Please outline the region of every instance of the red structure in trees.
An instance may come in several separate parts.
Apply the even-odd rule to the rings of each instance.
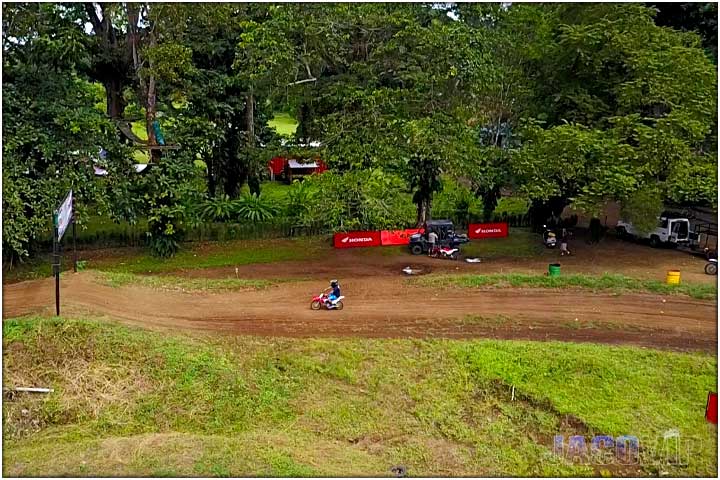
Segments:
[[[311,160],[300,160],[283,157],[275,157],[269,161],[268,167],[271,180],[283,179],[288,182],[292,182],[295,179],[301,178],[307,175],[317,173],[321,173],[327,170],[326,164],[318,158]]]

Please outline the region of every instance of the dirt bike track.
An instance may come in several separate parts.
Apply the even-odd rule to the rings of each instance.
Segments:
[[[216,332],[224,334],[299,337],[438,338],[484,338],[575,341],[635,345],[671,349],[717,351],[717,300],[697,300],[683,296],[648,294],[614,294],[577,290],[428,288],[412,284],[400,271],[408,260],[395,258],[352,256],[354,262],[346,263],[349,254],[344,253],[326,263],[294,262],[238,267],[242,278],[279,278],[296,280],[277,284],[266,289],[217,293],[168,291],[137,286],[109,287],[98,281],[93,272],[62,275],[62,315],[102,315],[130,324],[151,328]],[[54,281],[50,278],[3,285],[3,319],[32,314],[52,315],[54,311]],[[343,311],[312,311],[309,307],[311,297],[326,286],[329,273],[343,279],[343,294],[348,298]],[[478,271],[478,265],[413,257],[414,267],[429,272]],[[191,270],[172,274],[198,277],[225,278],[235,277],[235,268]]]

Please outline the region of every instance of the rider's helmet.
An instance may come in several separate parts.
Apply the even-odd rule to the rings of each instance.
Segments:
[[[338,281],[334,279],[330,281],[331,288],[332,287],[337,287],[338,285]]]

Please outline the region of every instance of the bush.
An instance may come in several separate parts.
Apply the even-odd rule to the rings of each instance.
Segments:
[[[254,222],[260,222],[272,219],[277,213],[279,209],[270,201],[261,196],[245,195],[233,202],[234,212],[242,219]]]
[[[499,201],[494,211],[494,215],[499,216],[521,216],[527,214],[529,207],[529,202],[526,198],[518,197],[502,197]]]
[[[644,188],[634,193],[630,198],[623,202],[621,209],[621,215],[624,220],[632,223],[638,232],[643,233],[647,233],[656,228],[658,220],[657,219],[661,214],[664,207],[661,195],[657,189],[649,188]]]
[[[408,195],[404,194],[405,182],[399,177],[377,169],[373,170],[353,171],[342,174],[331,172],[311,176],[293,185],[288,195],[287,215],[301,225],[319,225],[334,230],[376,230],[398,228],[405,228],[413,223],[415,209]]]
[[[447,218],[453,220],[456,224],[466,226],[472,219],[482,215],[482,202],[473,193],[469,188],[451,179],[442,179],[443,189],[434,196],[432,207],[432,216],[435,218]]]
[[[262,196],[246,195],[232,201],[226,194],[220,196],[203,202],[199,208],[199,217],[206,222],[230,222],[240,220],[247,220],[253,222],[260,222],[269,220],[273,218],[277,215],[279,208],[271,201]]]
[[[213,198],[202,203],[199,210],[200,210],[200,217],[206,221],[224,222],[232,219],[234,215],[236,207],[233,200],[230,199],[228,195],[223,194],[218,197]]]

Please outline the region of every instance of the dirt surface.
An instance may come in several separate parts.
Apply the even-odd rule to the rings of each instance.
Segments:
[[[323,263],[289,263],[247,266],[240,269],[243,277],[262,278],[312,277],[318,280],[281,283],[265,290],[222,293],[190,293],[162,291],[136,286],[114,288],[100,284],[91,272],[64,275],[62,281],[62,311],[64,315],[104,315],[132,324],[153,328],[186,329],[221,332],[229,334],[306,337],[318,336],[484,338],[582,341],[638,345],[664,348],[715,351],[717,343],[716,301],[700,301],[686,297],[649,294],[615,295],[572,290],[492,289],[436,289],[411,285],[400,271],[405,266],[443,271],[485,271],[487,265],[409,257],[413,262],[399,262],[397,257],[375,257],[343,252],[337,256],[344,262],[327,261]],[[54,292],[52,278],[3,286],[3,318],[10,318],[35,313],[51,315],[54,309]],[[342,277],[346,306],[342,311],[312,311],[309,307],[311,296],[325,288],[329,276]],[[230,276],[222,269],[192,271],[187,274],[217,277],[235,276],[234,267]]]
[[[668,270],[680,270],[683,281],[698,283],[717,283],[717,277],[706,275],[703,270],[706,262],[702,259],[681,251],[670,249],[654,249],[637,243],[622,241],[609,237],[598,245],[589,246],[582,236],[570,244],[573,255],[560,257],[558,250],[542,249],[539,255],[528,258],[488,258],[480,253],[481,263],[468,263],[462,260],[453,261],[410,255],[405,247],[392,247],[338,250],[328,249],[321,260],[244,265],[237,266],[239,278],[262,279],[310,279],[333,278],[344,279],[346,284],[351,279],[376,276],[396,277],[400,270],[408,266],[420,270],[420,274],[435,273],[475,273],[482,274],[505,273],[525,273],[536,274],[546,272],[549,263],[560,263],[564,274],[580,273],[598,275],[606,273],[627,275],[631,277],[664,281]],[[167,274],[201,278],[235,278],[235,266],[216,268],[179,270]]]

